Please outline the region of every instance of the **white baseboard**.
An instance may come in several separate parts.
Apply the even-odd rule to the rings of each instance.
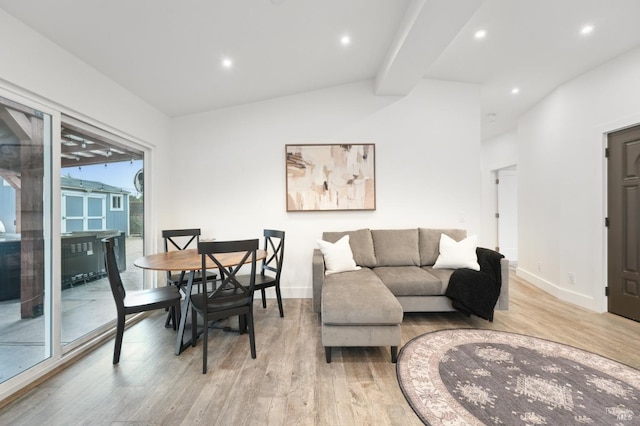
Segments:
[[[294,299],[299,299],[312,298],[312,288],[296,287],[293,288],[289,287],[281,287],[281,293],[283,298],[285,299],[289,298]],[[275,299],[275,290],[271,289],[266,289],[266,295],[267,299]],[[259,294],[256,294],[256,298],[260,298]]]
[[[519,266],[516,270],[517,277],[518,276],[550,294],[562,300],[592,311],[599,312],[603,312],[600,308],[596,306],[597,304],[593,297],[582,294],[559,286],[535,274],[520,267]]]

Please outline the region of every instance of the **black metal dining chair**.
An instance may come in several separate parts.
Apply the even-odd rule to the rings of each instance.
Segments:
[[[202,270],[206,270],[208,259],[218,266],[221,278],[213,280],[206,278],[202,280],[203,292],[191,295],[192,317],[192,346],[196,346],[198,333],[197,324],[198,315],[203,318],[202,336],[203,352],[203,375],[207,370],[207,355],[209,322],[235,316],[239,316],[240,331],[241,335],[248,327],[251,354],[252,358],[256,358],[255,336],[253,314],[253,304],[256,269],[256,254],[259,244],[258,238],[253,240],[199,242],[198,251],[202,257]],[[216,255],[234,252],[243,252],[241,260],[236,266],[225,268]],[[250,266],[249,284],[242,284],[237,279],[238,272],[247,262]]]
[[[265,229],[263,233],[264,237],[264,249],[267,253],[267,257],[262,260],[260,272],[255,279],[255,290],[261,290],[262,307],[266,309],[266,298],[265,289],[274,287],[280,315],[280,317],[284,317],[280,285],[281,272],[283,266],[285,239],[285,232],[279,230]],[[248,283],[249,276],[238,276],[239,282]]]
[[[181,313],[180,310],[181,295],[177,287],[173,286],[162,287],[131,292],[127,292],[124,287],[121,278],[114,249],[115,245],[115,237],[107,238],[100,240],[104,243],[105,265],[113,297],[117,308],[117,318],[116,335],[113,359],[113,364],[118,364],[120,356],[124,331],[126,315],[136,313],[168,308],[172,317],[174,331]]]
[[[191,248],[197,248],[201,234],[201,229],[197,228],[191,228],[187,229],[170,229],[162,231],[163,244],[165,253],[171,250],[183,250]],[[188,271],[166,271],[167,285],[171,284],[176,286],[182,291],[188,282]],[[201,271],[196,271],[193,280],[194,284],[200,284],[202,277]],[[214,279],[218,276],[215,272],[207,271],[207,275],[209,279]],[[169,326],[172,316],[168,314],[165,326]]]
[[[165,252],[172,250],[183,250],[191,248],[197,248],[197,244],[200,242],[201,230],[197,228],[193,228],[191,229],[177,229],[163,230],[162,235]],[[188,271],[167,271],[167,282],[181,287],[186,285],[187,281],[186,275]],[[215,279],[217,276],[215,272],[207,271],[209,279]],[[197,282],[201,280],[201,276],[200,272],[197,272],[193,282]]]

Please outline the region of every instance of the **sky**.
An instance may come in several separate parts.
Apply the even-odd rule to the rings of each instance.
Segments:
[[[61,175],[83,180],[100,182],[109,185],[125,189],[135,196],[139,194],[134,186],[134,178],[137,171],[143,168],[143,160],[135,160],[132,162],[129,161],[123,162],[76,167],[62,168]]]

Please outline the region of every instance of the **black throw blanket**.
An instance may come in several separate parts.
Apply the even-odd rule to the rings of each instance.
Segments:
[[[473,314],[486,320],[493,321],[494,308],[499,297],[501,288],[501,269],[500,260],[505,256],[493,250],[477,247],[476,252],[481,271],[464,268],[455,270],[451,276],[445,295],[453,300],[453,307],[469,316]]]

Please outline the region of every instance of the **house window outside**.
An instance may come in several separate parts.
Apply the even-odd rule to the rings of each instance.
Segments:
[[[111,211],[122,211],[124,210],[123,205],[123,195],[121,194],[111,194]]]

